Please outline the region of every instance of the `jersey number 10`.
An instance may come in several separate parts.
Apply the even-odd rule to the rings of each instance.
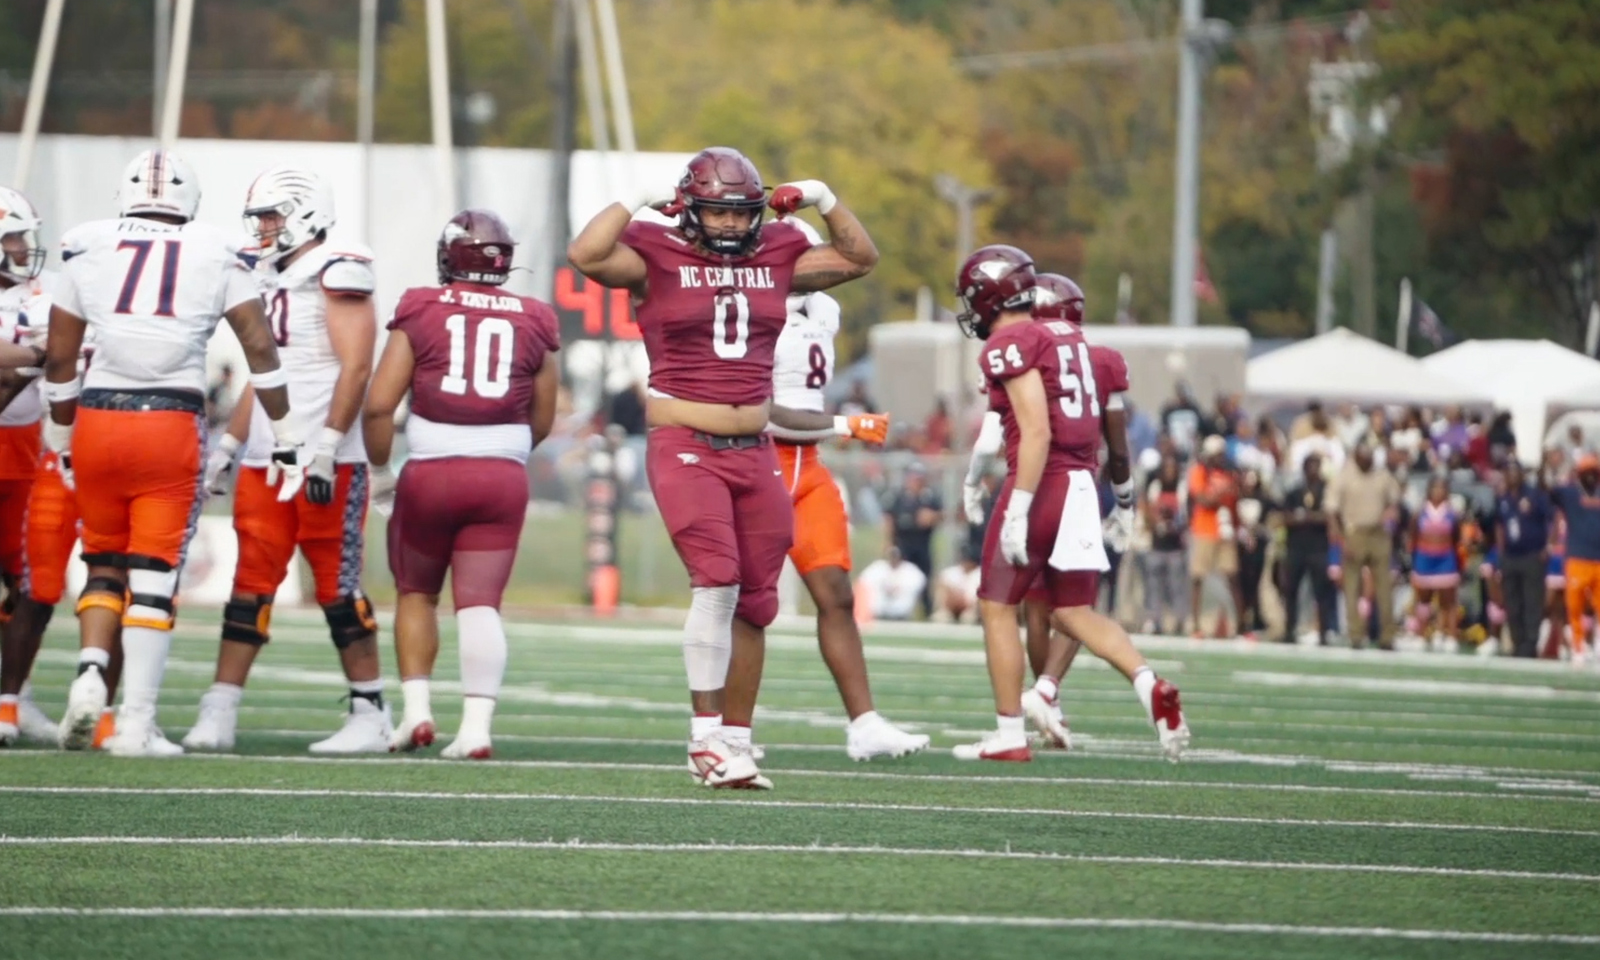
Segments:
[[[507,319],[496,317],[484,317],[477,324],[474,335],[471,389],[476,396],[491,399],[503,397],[509,392],[511,366],[514,348],[514,327]],[[464,395],[468,392],[469,382],[465,374],[466,363],[467,315],[458,313],[449,316],[444,323],[450,338],[449,371],[442,379],[440,389],[447,394]]]

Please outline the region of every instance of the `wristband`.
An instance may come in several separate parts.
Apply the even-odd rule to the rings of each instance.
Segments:
[[[833,210],[837,203],[837,199],[832,190],[825,185],[822,185],[820,195],[816,204],[816,209],[821,215],[825,216]]]
[[[850,437],[852,433],[848,416],[840,415],[834,416],[834,433],[841,437]]]
[[[259,390],[270,389],[286,386],[288,381],[286,372],[281,366],[275,369],[259,373],[251,373],[249,379],[252,386]]]
[[[1118,507],[1126,509],[1132,507],[1134,499],[1134,485],[1131,478],[1121,483],[1112,483],[1112,490]]]
[[[298,446],[301,441],[295,436],[287,414],[284,418],[269,420],[277,446]]]
[[[1006,513],[1009,518],[1014,512],[1025,515],[1030,511],[1034,496],[1034,492],[1014,489],[1009,500]]]
[[[319,456],[333,456],[345,436],[345,432],[324,425],[319,435],[315,452]]]
[[[63,383],[46,381],[42,391],[45,400],[50,403],[62,403],[76,400],[80,396],[81,384],[78,378]]]

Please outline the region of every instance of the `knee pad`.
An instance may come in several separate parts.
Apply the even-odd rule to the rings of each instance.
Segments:
[[[128,575],[128,605],[123,617],[123,626],[144,627],[159,630],[171,630],[175,620],[175,597],[178,584],[178,572],[172,565],[156,558],[130,555]]]
[[[343,650],[358,642],[374,636],[377,629],[370,602],[363,594],[356,592],[322,606],[334,646],[338,649]]]
[[[757,627],[765,628],[775,620],[778,610],[778,597],[775,586],[751,592],[741,591],[735,611],[735,616]]]
[[[713,587],[696,587],[692,589],[691,607],[684,626],[684,659],[690,687],[694,691],[718,690],[724,686],[732,647],[732,622],[738,602],[740,590],[737,584]]]
[[[270,625],[273,603],[273,595],[258,594],[247,600],[230,600],[224,607],[224,618],[221,635],[223,639],[258,646],[266,644],[270,638]]]
[[[109,609],[119,616],[123,615],[127,605],[127,587],[123,582],[113,577],[101,576],[92,576],[87,579],[74,611],[80,615],[86,610],[93,608]]]

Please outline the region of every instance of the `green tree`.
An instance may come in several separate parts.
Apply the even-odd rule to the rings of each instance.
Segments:
[[[1502,278],[1513,290],[1497,292],[1500,303],[1515,302],[1509,291],[1525,295],[1522,309],[1503,312],[1501,328],[1509,332],[1525,324],[1529,313],[1548,317],[1561,340],[1579,344],[1589,303],[1596,297],[1596,259],[1600,252],[1600,88],[1600,0],[1549,0],[1513,5],[1489,0],[1415,0],[1396,6],[1393,27],[1379,36],[1378,48],[1384,71],[1378,83],[1403,103],[1402,121],[1393,161],[1408,165],[1426,236],[1429,263],[1462,284],[1482,291],[1486,278]]]
[[[867,6],[808,0],[677,0],[672,4],[636,3],[623,5],[622,37],[641,149],[689,151],[721,143],[746,151],[771,184],[804,177],[826,180],[857,213],[879,246],[883,258],[873,275],[839,289],[847,323],[857,337],[869,323],[908,316],[919,286],[931,286],[942,301],[951,300],[955,259],[953,210],[934,190],[934,176],[947,171],[972,185],[987,185],[991,175],[979,149],[980,107],[974,86],[954,68],[950,45],[931,28],[898,23]]]

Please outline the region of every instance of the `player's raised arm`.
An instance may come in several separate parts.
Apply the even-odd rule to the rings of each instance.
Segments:
[[[810,292],[824,290],[868,274],[878,262],[879,256],[876,246],[857,218],[821,180],[804,180],[781,185],[774,190],[769,205],[782,216],[806,207],[816,207],[828,227],[829,241],[804,252],[797,262],[792,284],[793,292]]]
[[[659,210],[677,203],[677,191],[652,186],[646,189],[630,202],[616,202],[599,211],[568,246],[568,259],[572,266],[591,280],[612,288],[625,288],[642,295],[648,274],[645,262],[633,248],[621,241],[622,236],[636,213],[648,206]]]

